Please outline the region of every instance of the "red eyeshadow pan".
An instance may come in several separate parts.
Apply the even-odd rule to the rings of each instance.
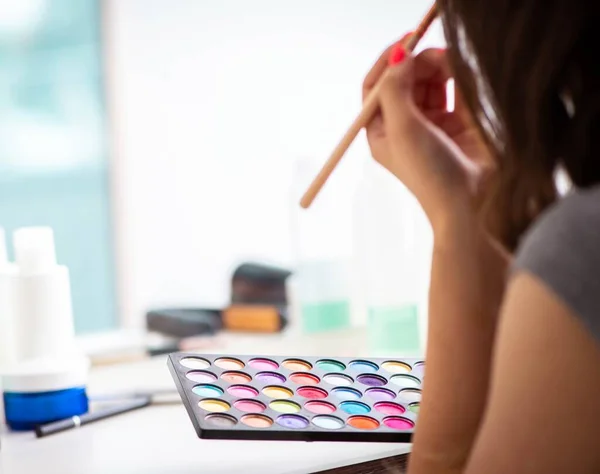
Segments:
[[[328,391],[315,387],[301,387],[295,392],[300,396],[311,399],[322,399],[328,397]]]

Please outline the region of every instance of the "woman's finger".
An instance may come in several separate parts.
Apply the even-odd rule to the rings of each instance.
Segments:
[[[402,63],[393,67],[383,80],[379,96],[381,110],[387,130],[394,130],[405,136],[410,136],[410,132],[415,124],[419,122],[417,108],[414,101],[415,69],[415,62],[413,57],[407,57]]]
[[[363,101],[364,101],[372,89],[377,83],[383,73],[387,68],[389,63],[389,55],[393,48],[399,43],[405,43],[412,33],[408,33],[401,39],[398,42],[391,45],[382,53],[365,78],[363,84],[362,93]]]
[[[446,82],[453,77],[452,76],[445,49],[435,48],[428,48],[415,55],[415,77],[416,81],[421,81],[425,80],[429,81],[433,80],[442,82]]]
[[[429,110],[445,110],[447,102],[447,82],[452,77],[444,49],[428,49],[415,56],[415,64],[414,68],[415,80],[415,84],[414,99],[417,106],[424,111]]]

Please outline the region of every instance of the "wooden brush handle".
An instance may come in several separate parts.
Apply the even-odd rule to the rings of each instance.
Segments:
[[[301,199],[300,204],[302,208],[308,208],[316,197],[353,142],[356,137],[362,129],[370,123],[379,108],[379,92],[383,82],[381,79],[374,87],[371,92],[365,100],[361,112],[353,122],[317,175]],[[387,69],[382,76],[387,74]]]
[[[378,82],[373,88],[364,102],[361,112],[353,122],[336,147],[301,199],[300,204],[302,208],[308,208],[312,203],[359,133],[361,129],[367,126],[373,118],[379,107],[379,93],[384,79],[389,70],[385,70]],[[427,13],[415,31],[408,39],[406,43],[406,50],[410,53],[414,50],[418,43],[424,35],[436,16],[437,12],[435,3]]]

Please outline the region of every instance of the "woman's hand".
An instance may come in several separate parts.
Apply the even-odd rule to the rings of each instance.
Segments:
[[[491,168],[491,159],[457,92],[454,111],[447,111],[447,82],[451,78],[445,51],[440,49],[428,49],[414,57],[408,56],[399,64],[388,66],[390,54],[397,53],[397,44],[384,52],[365,79],[363,87],[363,97],[367,96],[383,75],[383,81],[380,93],[380,111],[367,128],[367,136],[373,157],[403,182],[418,199],[432,224],[434,231],[454,216],[457,211],[474,211],[477,207],[483,180]]]
[[[506,280],[507,259],[489,241],[476,217],[484,178],[493,168],[490,156],[457,93],[454,111],[447,111],[446,87],[450,76],[445,50],[427,50],[414,57],[407,57],[399,64],[388,66],[390,54],[396,60],[403,56],[391,47],[383,54],[365,80],[364,91],[365,97],[381,78],[382,86],[379,95],[380,112],[366,130],[373,157],[401,180],[418,199],[431,222],[435,236],[429,296],[427,360],[427,381],[424,386],[419,418],[414,437],[409,472],[421,474],[455,474],[465,466],[485,408],[498,312]]]

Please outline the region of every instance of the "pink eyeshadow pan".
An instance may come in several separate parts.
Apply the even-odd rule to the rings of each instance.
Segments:
[[[327,402],[321,401],[308,401],[304,406],[305,409],[312,413],[319,414],[328,414],[332,413],[336,411],[336,407],[332,404]]]
[[[318,376],[312,374],[306,373],[295,373],[290,376],[290,380],[297,384],[308,385],[315,385],[319,384],[320,380]]]
[[[383,420],[384,425],[390,428],[397,430],[410,430],[414,428],[414,423],[406,418],[398,417],[388,417]]]
[[[279,364],[273,360],[262,358],[254,358],[256,359],[251,359],[248,363],[249,366],[257,370],[267,371],[272,370],[276,370],[279,368]]]
[[[389,402],[379,402],[374,405],[375,410],[381,413],[388,415],[402,415],[406,411],[403,406],[395,403]]]
[[[233,406],[237,409],[243,412],[252,413],[260,413],[266,410],[266,406],[262,403],[256,400],[252,400],[242,399],[234,402]]]
[[[227,392],[231,395],[235,397],[242,398],[249,398],[257,396],[259,394],[258,390],[253,387],[244,385],[233,385],[227,388]]]

